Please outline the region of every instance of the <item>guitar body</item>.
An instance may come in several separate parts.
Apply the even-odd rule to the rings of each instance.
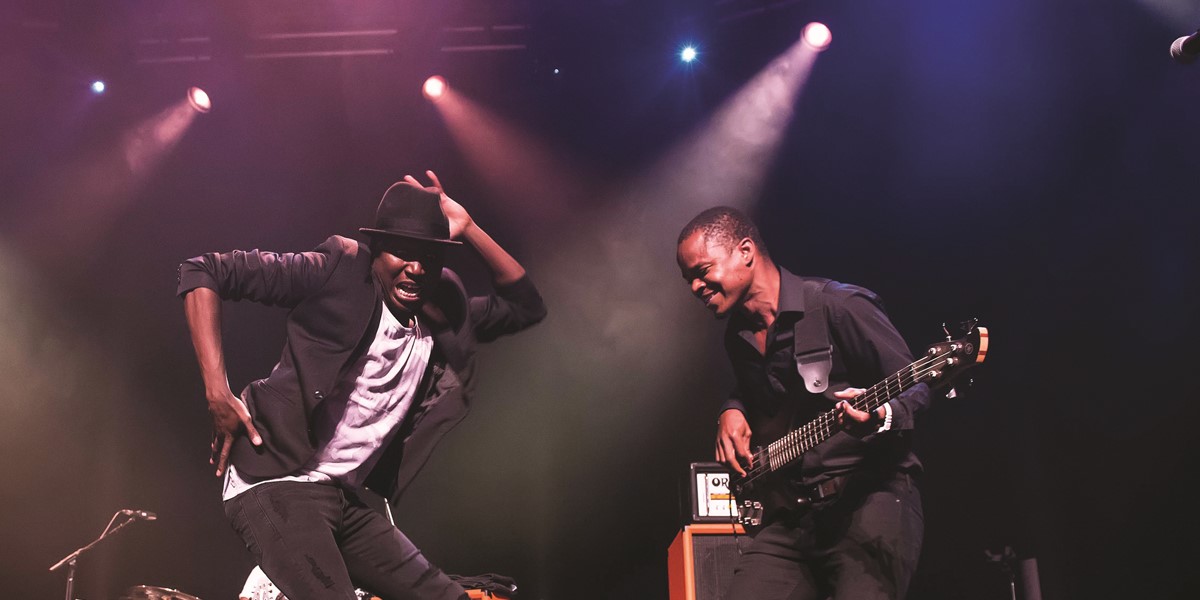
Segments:
[[[783,509],[797,507],[796,499],[803,495],[803,491],[787,473],[778,473],[768,479],[750,480],[734,476],[731,480],[731,489],[740,506],[749,503],[761,516],[761,520],[768,521],[777,512]],[[763,455],[770,444],[782,438],[799,426],[811,420],[814,410],[802,410],[800,402],[787,402],[774,414],[754,413],[746,416],[752,432],[751,440],[752,454],[757,457]],[[749,527],[755,525],[742,522]]]

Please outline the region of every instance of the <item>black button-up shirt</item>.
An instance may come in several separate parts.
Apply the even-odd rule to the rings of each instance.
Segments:
[[[833,393],[850,387],[867,388],[914,362],[906,344],[887,317],[877,296],[865,288],[822,279],[801,278],[782,268],[777,317],[767,331],[765,355],[758,350],[749,318],[736,312],[730,319],[724,342],[736,376],[736,387],[722,410],[735,409],[745,412],[753,434],[752,445],[764,446],[834,407],[837,401]],[[864,465],[886,470],[920,471],[920,463],[910,449],[907,431],[913,428],[914,416],[928,407],[931,394],[926,384],[918,384],[890,401],[893,417],[890,431],[860,439],[841,431],[803,455],[797,474],[802,483],[817,482]],[[831,346],[830,365],[827,388],[821,393],[809,393],[798,370],[796,353]],[[813,318],[824,319],[829,339],[796,339],[796,334],[822,330],[800,321]]]

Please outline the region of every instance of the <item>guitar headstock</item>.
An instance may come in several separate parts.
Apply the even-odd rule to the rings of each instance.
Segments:
[[[988,349],[988,328],[978,326],[978,321],[974,319],[963,324],[966,334],[954,340],[947,330],[947,340],[931,345],[927,350],[925,359],[918,361],[921,365],[922,379],[931,386],[945,384],[965,370],[985,361]]]

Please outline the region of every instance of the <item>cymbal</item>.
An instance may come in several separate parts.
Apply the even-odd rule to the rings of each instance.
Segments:
[[[201,600],[197,597],[177,590],[156,586],[138,585],[130,588],[122,595],[120,600]]]

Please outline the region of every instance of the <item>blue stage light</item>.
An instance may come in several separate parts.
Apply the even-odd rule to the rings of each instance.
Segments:
[[[694,46],[688,45],[681,50],[679,54],[681,60],[686,63],[691,63],[696,59],[698,54],[697,50]]]

